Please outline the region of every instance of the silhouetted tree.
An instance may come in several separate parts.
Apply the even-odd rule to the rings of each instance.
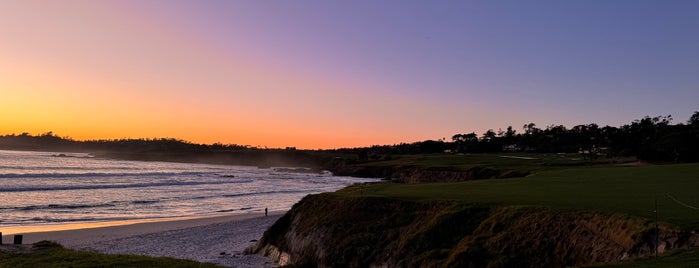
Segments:
[[[699,126],[699,111],[695,111],[688,121],[688,124],[691,125],[695,126]]]
[[[457,134],[452,137],[452,140],[455,145],[455,151],[460,152],[473,152],[477,151],[478,147],[478,136],[473,132],[468,134]]]
[[[629,124],[618,127],[606,126],[601,128],[595,123],[574,126],[569,129],[562,125],[552,125],[543,130],[536,127],[534,123],[523,124],[523,134],[518,133],[509,125],[505,131],[500,130],[496,134],[491,128],[479,137],[473,132],[465,134],[454,134],[450,143],[442,139],[392,145],[375,145],[370,147],[329,150],[324,152],[358,156],[351,161],[375,159],[391,159],[398,154],[441,153],[448,149],[460,152],[498,152],[503,150],[504,145],[516,145],[529,151],[574,153],[580,150],[590,152],[592,158],[599,152],[619,156],[636,156],[641,159],[650,161],[681,162],[699,161],[699,111],[695,111],[685,124],[672,125],[672,116],[644,117]],[[223,154],[232,159],[237,159],[238,163],[251,163],[262,158],[278,158],[315,161],[306,151],[289,148],[263,149],[242,145],[214,143],[210,145],[196,144],[172,138],[99,140],[75,141],[68,137],[60,137],[50,131],[34,136],[26,132],[0,136],[0,149],[61,151],[112,152],[146,155],[196,155],[201,156]]]

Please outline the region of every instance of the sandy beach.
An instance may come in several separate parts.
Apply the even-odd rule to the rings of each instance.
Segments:
[[[285,213],[283,212],[272,212],[269,216],[259,213],[201,218],[136,223],[125,225],[44,232],[32,232],[24,233],[24,245],[44,240],[56,241],[68,248],[82,250],[87,250],[113,254],[135,254],[162,257],[169,257],[214,263],[225,266],[248,267],[277,267],[274,263],[268,259],[257,255],[242,255],[242,251],[260,238],[266,229]],[[4,235],[3,240],[7,243],[11,243],[12,235]]]

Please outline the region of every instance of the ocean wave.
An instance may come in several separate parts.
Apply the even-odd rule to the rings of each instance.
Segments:
[[[160,199],[137,200],[129,201],[113,201],[106,203],[80,204],[60,204],[34,205],[15,207],[0,207],[0,211],[20,211],[24,212],[46,210],[54,211],[59,210],[85,210],[105,208],[110,208],[125,209],[134,205],[138,206],[145,205],[150,205],[162,202],[176,202],[207,199],[214,198],[232,198],[250,196],[267,195],[282,194],[313,193],[318,191],[302,190],[281,190],[279,191],[253,192],[247,193],[231,194],[217,195],[195,196],[180,197],[176,198]],[[248,208],[236,209],[241,210],[252,209],[248,207]]]
[[[225,213],[248,213],[252,211],[264,211],[265,207],[275,210],[289,209],[302,195],[336,190],[344,185],[348,185],[355,180],[341,177],[318,178],[319,174],[288,173],[279,170],[217,165],[109,160],[47,158],[43,155],[21,152],[8,154],[0,152],[0,163],[0,204],[1,226],[20,225],[24,226],[78,222],[95,222],[115,220],[187,216],[204,216]]]
[[[149,219],[166,218],[164,217],[104,217],[76,217],[66,218],[44,217],[34,217],[29,219],[29,223],[61,223],[84,222],[100,222],[121,221],[130,220]],[[26,224],[26,221],[16,222]]]
[[[87,166],[28,166],[4,165],[0,165],[0,170],[6,169],[11,170],[93,170],[97,171],[104,170],[142,170],[144,169],[139,167],[119,166],[93,166],[95,167]]]
[[[316,190],[280,190],[278,191],[252,192],[245,193],[227,194],[208,195],[188,196],[178,197],[161,200],[158,200],[158,202],[164,202],[168,201],[178,202],[183,201],[202,200],[214,198],[231,198],[251,196],[267,195],[282,194],[310,194],[320,192]],[[138,204],[145,204],[149,201],[133,201],[133,203]]]
[[[18,207],[0,207],[0,210],[11,210],[24,211],[43,210],[52,209],[50,210],[73,209],[85,209],[94,208],[109,207],[113,207],[117,205],[110,203],[100,203],[98,204],[59,204],[37,205],[33,205]]]
[[[231,197],[252,196],[262,195],[281,194],[289,194],[302,193],[306,193],[308,194],[318,192],[315,190],[279,190],[277,191],[253,192],[247,193],[232,194],[222,195],[220,196],[229,198]]]
[[[138,188],[153,187],[184,186],[211,185],[236,184],[247,183],[253,182],[252,180],[238,180],[234,181],[176,181],[156,182],[144,183],[122,184],[93,184],[71,185],[42,185],[18,187],[14,187],[0,186],[0,192],[20,192],[43,191],[54,191],[77,190],[88,190],[111,189]]]
[[[282,194],[306,194],[317,193],[317,190],[280,190],[276,191],[252,192],[231,194],[207,195],[194,196],[178,198],[176,200],[180,201],[191,200],[199,200],[206,199],[223,197],[224,198],[231,198],[251,196],[267,195]]]
[[[162,201],[160,200],[135,200],[137,201],[132,201],[129,203],[136,204],[151,204],[156,203]]]
[[[134,201],[114,201],[106,203],[82,204],[59,204],[37,205],[33,205],[17,207],[0,207],[0,211],[7,210],[23,211],[48,210],[84,210],[96,208],[104,208],[108,207],[121,208],[125,208],[131,205],[145,205],[152,204],[169,200],[136,200]]]
[[[215,176],[211,174],[199,172],[152,172],[120,173],[98,172],[90,172],[86,173],[10,173],[0,174],[0,179],[5,178],[12,178],[10,179],[19,178],[80,178],[84,177],[87,178],[110,177],[131,177],[135,176],[140,177],[169,176],[184,176],[207,175]]]
[[[116,204],[112,203],[88,204],[60,204],[38,205],[33,205],[21,207],[5,208],[0,208],[1,209],[10,209],[22,211],[43,210],[50,210],[77,209],[75,210],[82,209],[98,208],[107,207],[116,207]]]
[[[233,209],[227,209],[217,210],[214,212],[221,213],[231,212],[238,211],[245,211],[255,209],[255,207],[241,207],[243,208]]]

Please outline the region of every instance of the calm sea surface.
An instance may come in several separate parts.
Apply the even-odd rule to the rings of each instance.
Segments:
[[[58,158],[59,153],[7,151],[0,150],[0,226],[34,225],[128,220],[179,217],[184,216],[208,216],[256,212],[271,210],[286,210],[307,194],[334,191],[351,184],[377,180],[334,176],[329,174],[284,172],[278,169],[259,169],[254,167],[156,162],[127,161],[93,158],[86,154],[68,153]]]

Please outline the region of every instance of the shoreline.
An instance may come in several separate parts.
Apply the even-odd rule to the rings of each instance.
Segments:
[[[204,216],[178,216],[158,218],[130,219],[126,220],[86,222],[72,223],[42,224],[23,226],[3,226],[0,223],[0,232],[5,236],[20,234],[24,235],[26,241],[27,236],[42,233],[55,233],[77,231],[83,232],[91,229],[110,228],[120,229],[120,227],[136,225],[148,228],[148,226],[163,223],[167,226],[178,227],[176,226],[190,227],[205,224],[209,224],[228,221],[238,221],[256,217],[264,216],[264,212],[253,212],[249,213],[208,215]],[[285,211],[270,211],[270,215],[287,212]]]
[[[92,225],[81,229],[27,232],[15,233],[23,235],[23,244],[30,244],[44,240],[54,241],[70,249],[93,251],[110,254],[131,254],[194,260],[201,262],[209,262],[224,266],[253,267],[273,267],[278,266],[268,258],[256,255],[241,255],[244,249],[254,244],[273,223],[287,212],[285,211],[271,211],[267,217],[262,213],[236,214],[219,216],[170,219],[144,222],[128,223],[110,226],[96,226]],[[3,244],[11,244],[13,234],[6,233],[0,230],[3,234]]]

